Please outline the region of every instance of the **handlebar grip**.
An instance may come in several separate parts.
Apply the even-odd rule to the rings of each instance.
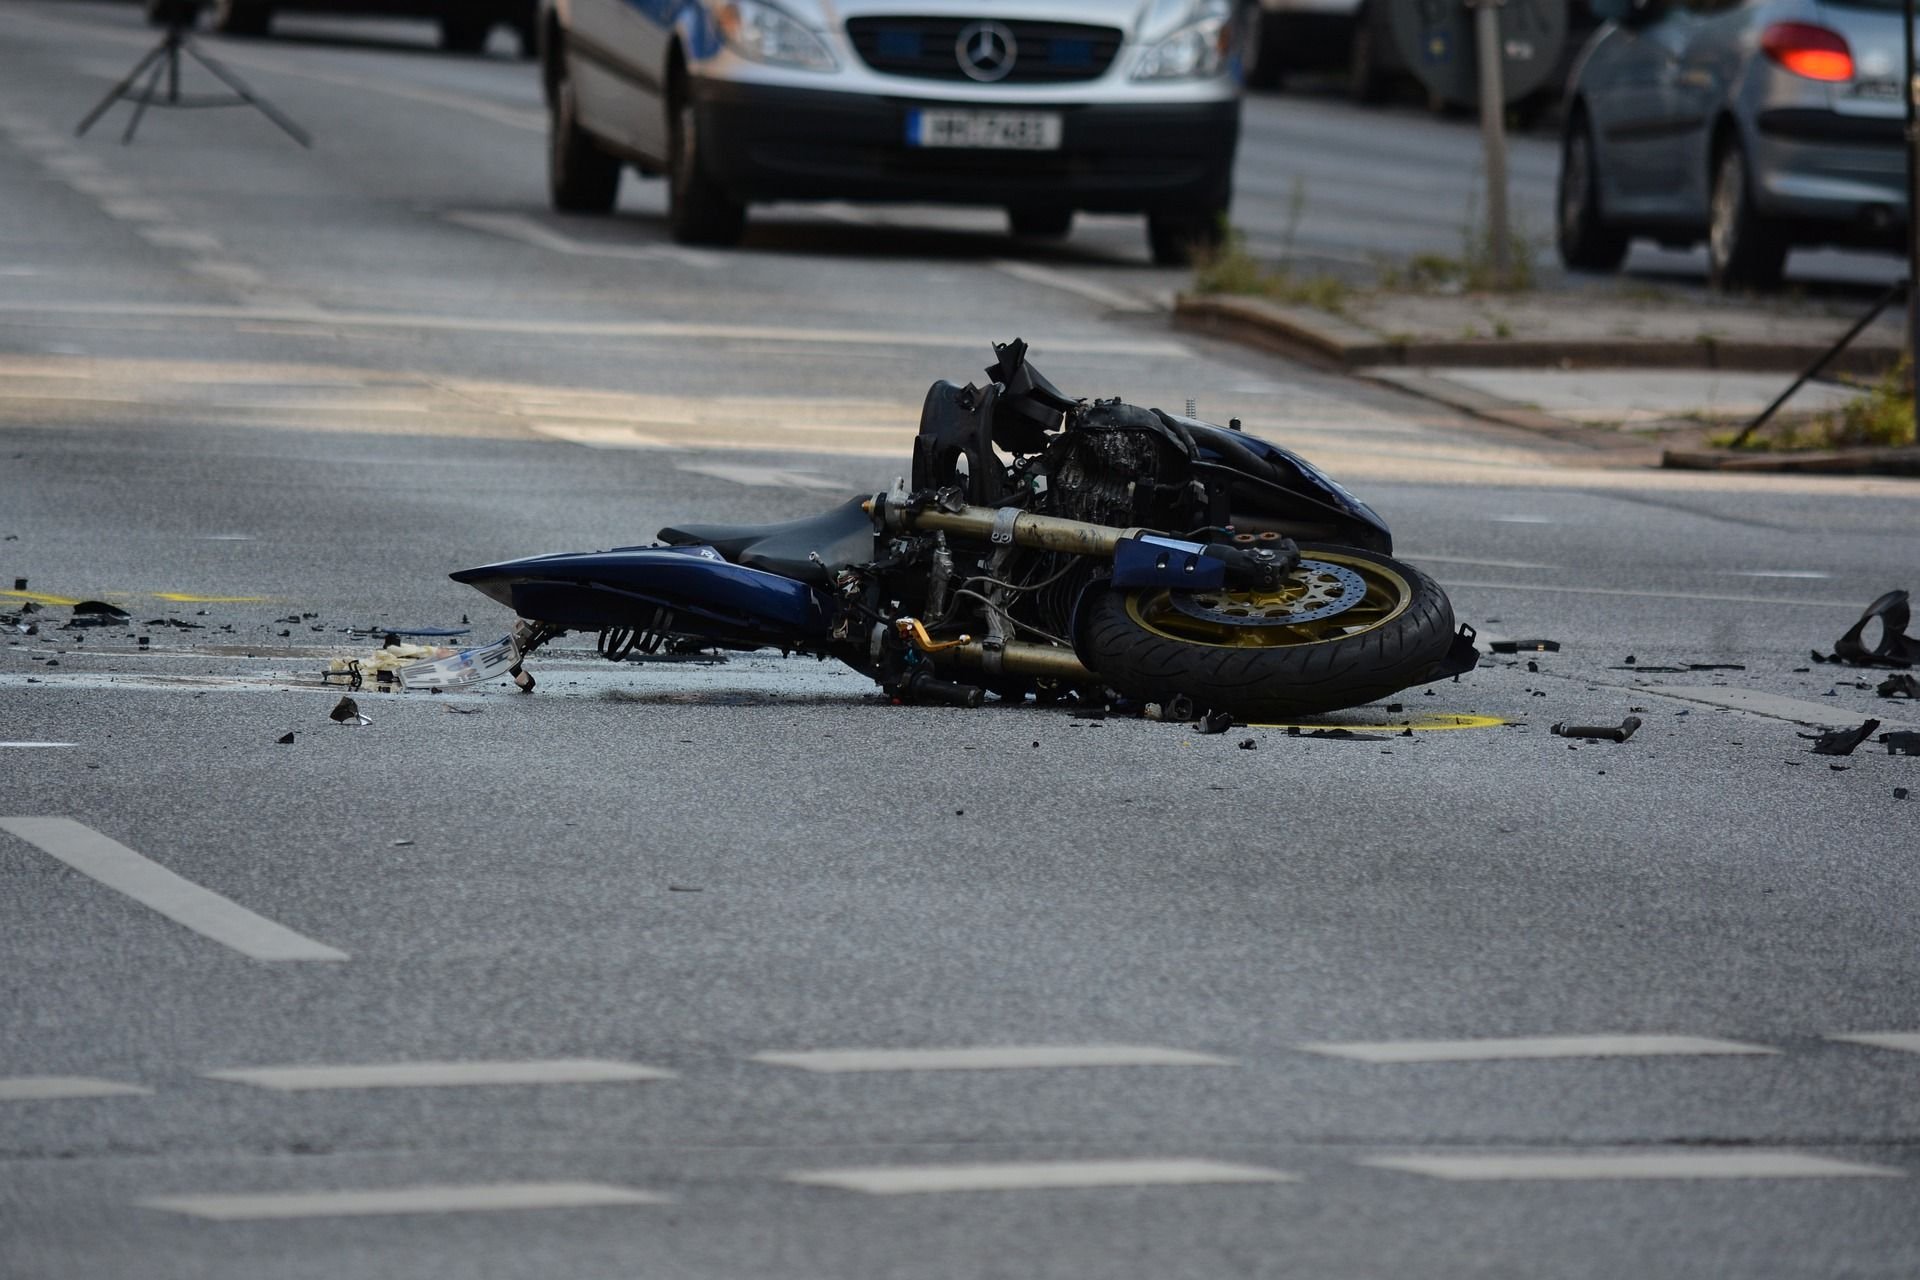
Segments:
[[[979,686],[948,681],[935,676],[929,672],[922,671],[916,673],[908,682],[908,690],[914,699],[968,708],[977,708],[984,704],[985,691]]]

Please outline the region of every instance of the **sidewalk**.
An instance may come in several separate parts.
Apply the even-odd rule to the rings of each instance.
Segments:
[[[1654,289],[1597,288],[1507,295],[1356,290],[1341,299],[1337,313],[1248,295],[1189,294],[1176,301],[1174,324],[1351,371],[1483,418],[1608,448],[1659,446],[1666,466],[1920,475],[1920,448],[1905,446],[1794,453],[1731,451],[1711,446],[1709,437],[1743,425],[1774,400],[1864,314],[1871,302],[1777,298],[1701,299]],[[1905,311],[1891,306],[1832,361],[1826,374],[1866,381],[1896,364],[1906,348]],[[1809,383],[1780,410],[1780,421],[1798,421],[1839,408],[1859,393],[1830,383]]]

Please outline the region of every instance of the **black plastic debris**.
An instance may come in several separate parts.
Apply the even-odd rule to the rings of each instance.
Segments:
[[[1661,665],[1635,664],[1614,665],[1609,669],[1620,670],[1632,670],[1643,673],[1683,673],[1688,669],[1679,666]]]
[[[1910,794],[1909,789],[1904,787],[1897,787],[1893,789],[1893,795],[1896,800],[1906,800]]]
[[[27,590],[29,579],[22,577],[14,579],[13,591],[23,591]]]
[[[1194,732],[1204,735],[1215,735],[1227,733],[1233,726],[1233,716],[1228,712],[1209,712],[1203,719],[1193,723],[1191,727]]]
[[[1389,703],[1384,709],[1390,714],[1395,714],[1404,713],[1405,708],[1403,703]]]
[[[1817,734],[1798,734],[1801,738],[1813,741],[1812,751],[1816,754],[1838,756],[1850,756],[1859,745],[1868,739],[1879,726],[1879,720],[1869,719],[1856,729],[1838,730]]]
[[[1238,749],[1249,751],[1256,750],[1258,745],[1256,739],[1252,738],[1245,738],[1238,743]]]
[[[1726,670],[1743,671],[1747,669],[1744,664],[1732,663],[1687,663],[1687,669],[1695,671],[1703,671]]]
[[[1859,619],[1835,644],[1830,660],[1861,666],[1909,667],[1920,664],[1920,639],[1906,635],[1911,615],[1908,591],[1897,589],[1885,593],[1869,604]],[[1864,632],[1876,620],[1882,625],[1879,638],[1870,650],[1864,643]]]
[[[277,745],[292,745],[295,741],[295,733],[290,731],[276,740]]]
[[[1514,654],[1520,652],[1558,652],[1561,647],[1558,641],[1546,639],[1522,639],[1520,640],[1496,640],[1489,643],[1491,652],[1499,654]]]
[[[177,629],[203,629],[203,624],[197,624],[179,619],[169,618],[154,618],[146,621],[143,625],[150,627],[169,627]]]
[[[1551,733],[1557,736],[1620,743],[1627,742],[1644,722],[1637,716],[1628,715],[1618,726],[1599,726],[1556,723],[1551,726]]]
[[[1886,746],[1890,755],[1920,756],[1920,732],[1906,731],[1882,733],[1877,740]]]
[[[1886,698],[1905,697],[1913,699],[1920,699],[1920,681],[1911,675],[1902,673],[1891,676],[1877,686],[1878,697]]]
[[[360,712],[357,702],[350,696],[343,696],[329,714],[330,719],[339,724],[362,725],[370,724],[371,720]]]
[[[1292,736],[1319,739],[1347,741],[1381,741],[1388,740],[1388,735],[1359,732],[1344,728],[1332,728],[1304,731],[1296,727],[1289,727],[1287,735]]]
[[[86,600],[73,605],[68,627],[95,627],[119,625],[129,621],[131,614],[104,601]]]
[[[1105,720],[1109,713],[1105,707],[1096,707],[1073,712],[1071,718],[1075,720]]]

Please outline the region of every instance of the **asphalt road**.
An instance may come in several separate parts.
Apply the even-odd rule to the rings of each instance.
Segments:
[[[1136,225],[1095,219],[1061,250],[1006,240],[982,214],[775,209],[738,254],[685,253],[665,239],[657,190],[634,183],[614,220],[560,220],[542,209],[540,116],[524,64],[428,54],[404,31],[316,22],[303,38],[209,46],[317,135],[306,153],[245,111],[152,115],[131,147],[69,128],[151,38],[124,5],[0,3],[0,583],[0,612],[46,597],[0,653],[0,1269],[10,1278],[547,1277],[1909,1276],[1920,1268],[1920,990],[1914,976],[1920,769],[1873,743],[1842,760],[1810,753],[1811,724],[1920,723],[1857,672],[1812,664],[1872,596],[1912,582],[1915,490],[1900,482],[1645,474],[1597,450],[1467,423],[1415,400],[1170,331]],[[1372,500],[1481,633],[1560,644],[1335,720],[1386,735],[1343,741],[1009,709],[890,708],[854,675],[807,661],[608,665],[575,646],[536,659],[541,690],[363,696],[367,726],[331,724],[325,661],[372,651],[350,628],[464,625],[489,640],[508,619],[445,572],[502,556],[641,541],[667,520],[796,517],[899,472],[926,383],[977,376],[990,340],[1019,333],[1066,389],[1198,408],[1303,450]],[[65,601],[97,596],[129,608],[136,627],[64,632]],[[1646,725],[1627,745],[1568,742],[1551,723],[1616,721],[1633,710]]]

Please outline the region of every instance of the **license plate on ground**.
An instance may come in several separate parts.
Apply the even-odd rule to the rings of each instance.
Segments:
[[[907,114],[907,142],[915,147],[1027,150],[1058,150],[1062,144],[1063,129],[1062,118],[1058,113],[945,110],[915,110]]]

